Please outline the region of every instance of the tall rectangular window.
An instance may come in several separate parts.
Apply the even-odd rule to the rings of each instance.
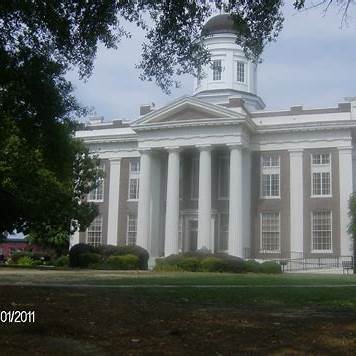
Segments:
[[[245,81],[245,63],[240,61],[237,61],[237,65],[236,70],[237,76],[236,80],[239,82],[244,83]]]
[[[102,242],[102,225],[103,221],[101,215],[98,215],[89,226],[87,230],[87,243],[91,245],[96,246],[100,245]]]
[[[271,154],[266,154],[261,157],[261,190],[262,194],[261,194],[263,198],[280,198],[280,156]]]
[[[133,214],[129,214],[127,220],[127,245],[136,245],[137,231],[137,216]]]
[[[218,199],[228,199],[229,197],[229,157],[227,156],[220,156],[218,159]]]
[[[191,171],[191,199],[194,200],[198,199],[199,193],[199,158],[197,157],[193,157],[191,161],[192,168]]]
[[[264,213],[261,213],[261,244],[260,246],[261,252],[280,252],[280,216],[279,212],[268,212]]]
[[[325,196],[331,196],[331,159],[330,154],[312,154],[311,170],[312,178],[312,196],[316,197]]]
[[[229,221],[229,214],[227,213],[221,213],[219,217],[219,233],[218,250],[221,251],[227,251],[228,249],[228,241]]]
[[[213,60],[212,68],[213,74],[213,81],[218,81],[222,79],[222,60]]]
[[[317,211],[312,213],[312,252],[332,252],[332,215],[331,211]]]
[[[139,179],[140,167],[140,163],[139,159],[134,159],[129,161],[129,190],[128,195],[129,200],[137,200],[139,197]]]

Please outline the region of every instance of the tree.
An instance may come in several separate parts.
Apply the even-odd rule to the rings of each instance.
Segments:
[[[69,218],[80,216],[85,226],[94,214],[94,208],[79,202],[90,188],[94,188],[100,174],[85,148],[75,144],[72,136],[75,129],[75,118],[82,110],[73,96],[71,84],[63,77],[70,68],[77,67],[82,78],[88,78],[93,68],[93,63],[99,43],[103,43],[107,48],[115,48],[122,37],[131,36],[125,29],[125,22],[132,22],[146,32],[146,40],[142,49],[142,59],[138,66],[142,71],[141,78],[155,81],[164,91],[169,92],[171,87],[178,84],[176,77],[183,73],[187,73],[198,76],[203,66],[210,62],[209,54],[200,40],[202,27],[215,8],[228,13],[233,17],[238,33],[237,40],[250,58],[257,61],[267,43],[274,40],[282,29],[283,17],[281,10],[283,0],[214,0],[185,1],[169,0],[160,1],[152,0],[49,0],[45,1],[25,0],[0,1],[0,204],[7,212],[1,216],[0,230],[22,229],[37,234],[50,231],[49,235],[54,236],[70,229]],[[78,193],[73,182],[74,177],[73,168],[82,158],[88,164],[87,171],[77,172],[84,188]],[[300,10],[305,7],[305,1],[296,0],[293,5]]]
[[[350,195],[349,202],[349,212],[348,214],[350,218],[350,222],[348,228],[348,233],[352,236],[353,242],[353,248],[354,252],[353,253],[354,273],[356,273],[356,265],[355,261],[356,251],[356,192],[354,192]]]

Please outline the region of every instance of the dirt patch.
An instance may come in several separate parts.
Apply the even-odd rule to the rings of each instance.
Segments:
[[[223,304],[209,302],[197,304],[194,300],[174,299],[161,301],[138,290],[88,289],[72,289],[17,287],[1,288],[0,301],[0,310],[36,310],[36,320],[35,324],[0,324],[1,330],[0,336],[1,354],[16,354],[61,355],[65,354],[106,355],[122,354],[129,355],[179,355],[183,354],[196,355],[229,355],[238,353],[282,355],[321,354],[327,353],[350,354],[356,350],[356,314],[350,311],[322,310],[310,307],[294,309],[278,306],[273,307]]]

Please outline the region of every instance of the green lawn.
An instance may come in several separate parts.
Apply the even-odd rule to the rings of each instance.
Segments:
[[[141,294],[153,299],[162,300],[173,300],[182,301],[187,300],[193,303],[221,303],[269,306],[287,305],[294,306],[307,306],[344,308],[356,310],[356,276],[331,275],[291,274],[270,275],[262,274],[234,274],[212,273],[194,273],[184,272],[178,273],[126,272],[85,270],[71,270],[63,271],[54,270],[12,269],[2,268],[0,272],[0,284],[14,285],[23,284],[34,284],[38,286],[57,286],[62,284],[74,286],[93,285],[103,287],[122,287],[119,292],[129,295],[133,289]]]
[[[356,276],[287,274],[279,275],[184,273],[127,272],[75,270],[49,270],[0,268],[0,310],[35,310],[36,324],[1,324],[0,342],[2,354],[91,355],[110,355],[114,354],[133,355],[230,355],[239,353],[246,354],[300,355],[311,354],[354,354],[356,347]]]

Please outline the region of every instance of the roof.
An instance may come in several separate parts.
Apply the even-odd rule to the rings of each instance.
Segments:
[[[236,28],[236,26],[232,17],[228,14],[220,14],[209,19],[202,29],[202,35],[205,36],[222,33],[236,33],[238,32]]]

